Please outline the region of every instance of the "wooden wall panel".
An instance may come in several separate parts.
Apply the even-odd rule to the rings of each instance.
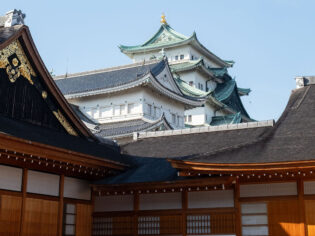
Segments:
[[[58,205],[58,201],[55,201],[39,199],[27,198],[25,204],[25,210],[24,225],[22,235],[25,236],[39,236],[43,235],[48,236],[56,236],[58,231],[58,211],[59,207]]]
[[[235,232],[235,214],[233,213],[223,213],[221,214],[211,214],[210,221],[211,233],[214,234],[234,234]]]
[[[306,222],[308,234],[308,236],[315,236],[315,200],[305,200],[305,210]]]
[[[77,204],[76,207],[77,207],[76,218],[76,236],[90,236],[92,231],[92,205],[86,204]]]
[[[0,235],[14,236],[18,236],[19,235],[21,215],[22,197],[16,196],[1,195],[0,198]]]
[[[268,202],[268,211],[269,235],[272,236],[299,236],[304,235],[304,226],[300,220],[299,207],[298,200],[276,200]]]

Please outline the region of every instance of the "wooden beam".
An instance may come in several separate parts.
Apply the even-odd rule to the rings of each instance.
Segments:
[[[240,195],[240,184],[238,179],[236,179],[234,193],[234,199],[235,217],[235,228],[236,236],[241,236],[241,206],[239,201]]]
[[[188,201],[188,192],[184,190],[182,193],[182,235],[185,236],[186,236],[187,232],[187,217]]]
[[[25,207],[26,201],[27,187],[28,169],[24,168],[26,169],[23,169],[23,173],[22,186],[22,200],[21,213],[21,217],[20,232],[19,236],[23,236],[24,225],[25,215]]]
[[[64,195],[64,175],[62,175],[60,176],[59,187],[59,204],[58,221],[58,235],[61,236],[63,235],[63,231],[62,233],[63,227],[63,219],[64,203],[63,199]]]
[[[134,199],[133,203],[134,209],[133,214],[134,212],[133,219],[133,235],[136,236],[138,235],[138,214],[140,206],[139,198],[139,194],[136,192],[134,195]]]
[[[306,222],[305,209],[304,192],[304,183],[302,179],[300,177],[297,181],[298,198],[299,210],[299,215],[300,221],[302,225],[304,235],[306,236],[308,235],[307,231],[308,231]]]

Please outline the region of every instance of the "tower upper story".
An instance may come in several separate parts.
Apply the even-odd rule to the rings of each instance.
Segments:
[[[170,64],[180,63],[186,61],[196,60],[203,59],[206,67],[211,68],[227,68],[233,66],[234,61],[228,61],[224,60],[217,56],[200,43],[195,32],[189,37],[186,36],[175,31],[167,22],[164,15],[162,15],[160,28],[158,30],[151,38],[141,45],[131,46],[120,45],[119,47],[122,52],[131,58],[133,62],[146,61],[154,59],[159,59],[165,55],[168,59]]]

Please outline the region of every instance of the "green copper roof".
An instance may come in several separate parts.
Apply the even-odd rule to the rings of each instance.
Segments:
[[[239,88],[238,86],[237,90],[238,88],[238,92],[240,96],[246,95],[250,95],[249,94],[251,91],[251,89],[247,88]]]
[[[236,84],[235,80],[229,80],[231,81],[226,81],[225,83],[221,85],[221,84],[217,86],[217,87],[213,92],[214,97],[218,100],[222,102],[228,99],[234,90],[236,85]]]
[[[183,93],[184,94],[188,96],[197,97],[204,97],[208,96],[211,92],[205,92],[194,87],[189,85],[188,83],[184,81],[177,77],[175,77],[175,81],[176,81],[180,89]]]
[[[241,113],[239,112],[237,113],[224,116],[216,116],[212,117],[212,120],[210,124],[211,126],[215,126],[229,124],[234,124],[241,123]]]
[[[209,68],[210,71],[217,77],[221,77],[228,73],[227,68]]]
[[[130,52],[139,50],[150,49],[177,43],[182,42],[189,39],[195,35],[188,37],[177,32],[168,25],[166,24],[162,24],[156,34],[142,45],[132,46],[127,46],[121,45],[119,46],[122,51]]]
[[[200,65],[203,65],[203,59],[198,59],[200,60],[191,60],[183,62],[184,63],[171,64],[170,67],[173,73],[174,72],[185,70],[192,69]]]

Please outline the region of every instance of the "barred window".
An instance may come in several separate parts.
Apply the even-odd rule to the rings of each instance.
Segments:
[[[141,235],[156,235],[160,234],[160,217],[156,216],[142,216],[138,218],[138,234]]]
[[[68,204],[68,203],[64,205],[64,210],[63,227],[63,235],[68,236],[73,236],[75,235],[76,217],[76,205],[74,204]]]
[[[190,234],[209,234],[211,233],[210,224],[210,215],[188,215],[187,218],[187,233]]]

